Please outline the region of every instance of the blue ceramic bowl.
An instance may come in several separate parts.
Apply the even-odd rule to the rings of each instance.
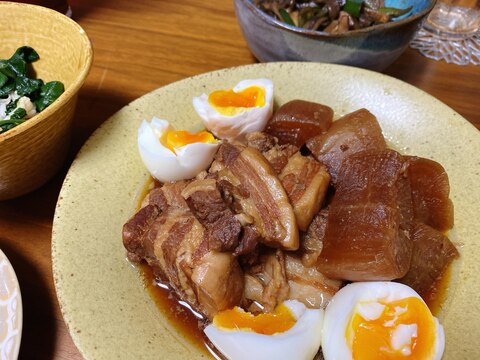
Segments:
[[[404,16],[388,23],[334,35],[325,32],[306,30],[283,23],[264,13],[253,4],[251,0],[235,0],[235,7],[237,18],[244,36],[253,54],[261,62],[278,61],[309,61],[342,64],[355,66],[380,71],[384,69],[402,54],[407,47],[423,20],[435,4],[435,0],[386,0],[386,6],[402,8],[413,6],[412,11]]]

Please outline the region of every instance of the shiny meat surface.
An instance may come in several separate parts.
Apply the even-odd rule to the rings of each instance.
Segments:
[[[301,100],[292,100],[279,107],[267,124],[265,132],[278,138],[279,144],[291,144],[300,147],[310,138],[326,132],[332,123],[333,117],[333,111],[330,107],[317,103]]]
[[[140,210],[123,227],[123,241],[131,259],[144,260],[153,268],[156,274],[166,280],[181,299],[189,303],[200,312],[211,318],[219,311],[240,304],[243,288],[243,273],[236,258],[231,253],[222,253],[210,250],[208,246],[209,242],[208,232],[194,216],[181,196],[181,192],[187,184],[181,182],[172,184],[166,184],[160,190],[156,189],[152,190],[152,194],[157,198],[165,198],[167,207],[162,210],[156,205],[150,204]],[[149,197],[150,202],[154,197]]]
[[[262,154],[255,149],[236,142],[226,143],[221,144],[209,172],[216,174],[222,187],[226,189],[231,188],[230,193],[237,205],[236,212],[242,212],[252,219],[254,225],[261,237],[261,241],[269,246],[292,250],[299,249],[299,234],[294,212],[287,195],[280,181],[271,166]]]
[[[289,158],[287,164],[279,175],[279,177],[293,207],[298,227],[302,231],[306,231],[313,218],[319,211],[330,183],[330,177],[324,165],[321,164],[311,156],[304,156],[299,151]]]
[[[402,156],[393,150],[386,150],[381,152],[371,153],[361,153],[351,156],[346,159],[338,176],[337,189],[329,208],[328,221],[322,249],[317,265],[321,273],[333,278],[353,281],[390,280],[404,276],[409,269],[412,250],[412,244],[409,237],[412,223],[411,210],[411,195],[408,181],[405,175],[405,165]]]
[[[154,257],[152,256],[151,251],[148,251],[146,245],[149,241],[148,236],[148,231],[159,216],[161,211],[156,205],[147,205],[140,209],[123,227],[123,241],[124,245],[127,250],[127,255],[131,261],[138,262],[150,256],[154,262]]]
[[[297,300],[303,303],[310,308],[323,308],[327,305],[331,298],[339,289],[342,283],[341,281],[329,279],[319,272],[317,268],[304,266],[299,255],[292,252],[278,250],[275,252],[271,251],[261,256],[256,264],[246,269],[245,276],[244,305],[252,311],[257,312],[267,312],[271,311],[282,302],[287,299]]]
[[[248,133],[246,137],[246,144],[260,151],[270,164],[276,173],[279,174],[286,165],[290,157],[298,151],[298,147],[291,144],[287,144],[279,145],[277,137],[261,132]]]
[[[278,139],[272,135],[270,135],[264,132],[257,131],[246,134],[245,138],[246,142],[246,145],[252,147],[256,149],[262,153],[264,153],[276,146],[278,146]]]
[[[286,275],[289,287],[289,293],[287,298],[297,300],[303,303],[310,308],[325,308],[333,296],[339,289],[342,283],[341,281],[329,279],[318,271],[316,267],[305,267],[300,257],[289,252],[285,252],[285,263]]]
[[[448,176],[443,167],[438,163],[432,160],[418,157],[407,157],[409,166],[408,169],[408,176],[410,180],[412,192],[413,207],[415,220],[422,222],[440,231],[445,231],[452,228],[454,220],[453,213],[453,205],[449,197],[450,188]]]
[[[444,272],[448,266],[459,254],[455,247],[447,237],[437,230],[427,225],[417,222],[414,226],[412,233],[413,251],[411,266],[407,274],[398,281],[411,287],[421,294],[431,289],[435,282]]]
[[[334,184],[337,182],[337,176],[343,161],[348,157],[356,153],[364,151],[378,151],[386,149],[386,144],[380,127],[374,115],[365,109],[361,109],[346,115],[335,121],[326,133],[319,135],[308,140],[306,144],[308,148],[317,159],[322,163],[326,165],[331,176]]]
[[[301,243],[302,263],[307,267],[311,267],[315,265],[323,247],[323,241],[328,221],[328,209],[322,209],[313,219],[306,232],[302,234]]]
[[[270,251],[263,254],[255,265],[248,268],[245,273],[244,306],[253,312],[270,312],[274,310],[276,306],[288,298],[289,291],[289,287],[286,275],[285,266],[285,261],[284,252],[280,250]]]
[[[311,222],[314,215],[318,212],[323,201],[330,182],[330,176],[327,171],[325,166],[321,164],[311,156],[303,156],[294,145],[278,145],[275,137],[261,132],[247,134],[247,144],[259,150],[264,156],[278,175],[287,194],[294,211],[298,227],[301,231],[305,231]]]
[[[215,179],[203,179],[193,181],[185,187],[181,194],[185,199],[190,209],[200,223],[206,228],[209,233],[209,249],[219,251],[233,251],[239,244],[239,238],[241,230],[241,225],[230,208],[225,203],[219,190]]]

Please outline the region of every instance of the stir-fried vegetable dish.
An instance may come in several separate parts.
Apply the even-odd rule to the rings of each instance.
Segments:
[[[316,30],[336,34],[367,27],[378,24],[386,23],[397,17],[404,15],[410,12],[412,7],[402,9],[390,7],[386,7],[384,0],[291,0],[253,0],[255,5],[260,9],[278,20],[290,25],[310,30]]]

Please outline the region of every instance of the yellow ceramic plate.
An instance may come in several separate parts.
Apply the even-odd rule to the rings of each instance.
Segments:
[[[455,227],[450,233],[451,239],[460,247],[461,259],[456,265],[447,302],[440,316],[446,332],[446,353],[444,359],[474,358],[478,353],[477,337],[480,332],[479,306],[480,283],[477,279],[480,269],[480,236],[478,214],[480,199],[480,133],[473,126],[447,106],[425,93],[405,83],[381,74],[350,67],[310,63],[267,63],[222,70],[186,79],[158,89],[138,99],[118,112],[100,127],[80,151],[65,180],[55,213],[52,248],[54,278],[61,309],[75,343],[86,359],[202,359],[210,357],[193,346],[170,325],[144,289],[138,271],[127,262],[121,236],[122,225],[134,212],[137,197],[145,182],[147,175],[137,151],[137,129],[141,121],[155,116],[174,121],[177,128],[200,128],[200,121],[192,106],[192,97],[214,89],[231,88],[242,79],[263,77],[272,78],[275,88],[275,100],[277,105],[296,98],[319,102],[331,106],[338,116],[365,106],[376,115],[388,141],[401,152],[431,158],[443,164],[450,176],[451,196],[455,206]]]
[[[5,254],[0,249],[0,359],[5,360],[16,360],[18,356],[21,341],[23,313],[22,308],[22,303],[20,289],[16,275],[13,268]]]

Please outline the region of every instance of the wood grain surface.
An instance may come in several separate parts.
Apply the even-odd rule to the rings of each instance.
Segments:
[[[249,51],[236,22],[232,0],[187,0],[181,1],[155,0],[70,0],[74,18],[87,32],[93,44],[94,52],[93,67],[81,92],[74,121],[74,136],[68,159],[63,168],[47,185],[32,193],[17,199],[0,202],[0,246],[13,264],[20,282],[24,306],[24,325],[20,359],[66,359],[73,360],[82,358],[71,339],[62,317],[56,297],[52,276],[50,246],[54,209],[64,176],[75,154],[91,133],[111,115],[137,97],[171,82],[212,70],[252,63],[256,61]],[[453,108],[480,129],[480,66],[459,66],[427,59],[414,50],[408,49],[385,73],[420,88]]]

